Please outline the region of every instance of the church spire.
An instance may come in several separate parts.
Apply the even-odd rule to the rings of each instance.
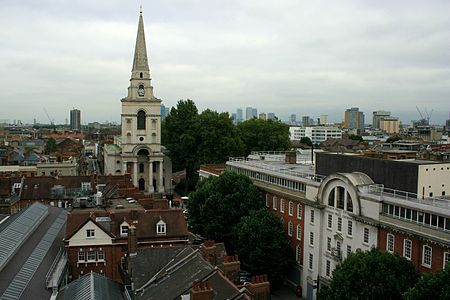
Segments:
[[[144,28],[142,12],[142,6],[141,6],[138,26],[138,30],[136,40],[134,56],[132,72],[133,74],[141,72],[149,72],[148,60],[146,46]]]

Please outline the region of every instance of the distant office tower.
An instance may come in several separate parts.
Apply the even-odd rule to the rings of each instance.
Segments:
[[[257,118],[258,117],[258,113],[256,108],[253,108],[252,111],[252,118]]]
[[[390,117],[391,113],[392,112],[384,111],[374,111],[373,114],[372,127],[375,129],[381,129],[381,124],[380,124],[382,119]]]
[[[170,109],[169,107],[165,107],[165,105],[161,104],[160,109],[161,120],[162,119],[163,119],[169,115]]]
[[[257,113],[257,109],[249,106],[249,107],[246,108],[246,120],[253,119],[251,118],[256,118],[258,117]]]
[[[243,110],[240,108],[239,107],[236,111],[236,115],[235,124],[238,124],[242,122],[243,120]]]
[[[398,118],[390,117],[385,117],[380,120],[380,126],[379,128],[389,134],[399,133],[400,131],[400,123]]]
[[[276,118],[275,113],[270,112],[268,113],[267,114],[267,118],[268,120],[272,120]]]
[[[81,114],[80,110],[74,108],[74,109],[70,111],[70,124],[71,130],[76,131],[80,131],[81,129]]]
[[[364,130],[364,113],[359,111],[359,108],[355,107],[346,110],[345,113],[344,124],[344,128],[349,129],[353,129]]]
[[[446,124],[445,127],[446,131],[450,131],[450,117],[449,115],[449,119],[446,120]]]
[[[293,124],[297,123],[296,122],[296,114],[291,114],[289,118],[289,122]]]
[[[302,119],[302,125],[305,127],[312,125],[310,123],[310,117],[308,116],[303,116]]]
[[[259,119],[266,120],[267,120],[267,116],[266,113],[260,113],[259,115]]]
[[[321,115],[320,118],[320,125],[324,125],[328,124],[328,115]]]
[[[231,113],[231,119],[233,123],[233,124],[237,124],[236,119],[236,115],[237,117],[236,113]]]

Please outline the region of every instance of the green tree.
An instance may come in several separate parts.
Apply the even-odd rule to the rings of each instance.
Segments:
[[[211,177],[198,183],[196,191],[190,194],[187,206],[189,213],[189,222],[193,231],[213,240],[220,242],[225,242],[228,250],[232,253],[234,244],[235,234],[233,229],[240,221],[243,216],[247,216],[251,210],[255,210],[263,207],[263,200],[260,193],[247,176],[241,175],[231,171],[226,171],[217,177]]]
[[[418,274],[411,262],[396,254],[395,255],[375,249],[367,252],[358,252],[350,254],[342,264],[338,265],[332,274],[332,279],[329,287],[321,286],[319,292],[319,299],[401,299],[404,293],[417,282]]]
[[[284,276],[289,268],[294,262],[293,252],[291,247],[285,237],[281,221],[272,213],[266,209],[263,208],[257,211],[252,211],[249,216],[243,217],[237,227],[238,235],[237,251],[244,268],[254,274],[267,274],[271,284],[276,286],[281,283]]]
[[[300,143],[303,144],[305,144],[309,146],[312,146],[313,144],[310,138],[308,137],[303,137],[300,139]]]
[[[51,154],[55,152],[56,152],[57,148],[56,141],[54,138],[49,138],[46,143],[45,148],[44,150],[46,154]]]
[[[237,126],[240,137],[245,146],[244,155],[248,155],[253,151],[284,151],[289,149],[291,145],[289,133],[289,126],[277,120],[268,120],[256,119],[254,118],[241,123]]]
[[[162,144],[170,150],[170,157],[172,161],[174,171],[180,171],[186,168],[186,176],[187,186],[194,186],[197,179],[196,172],[198,168],[197,153],[198,148],[197,133],[199,127],[197,107],[193,101],[188,99],[178,101],[177,106],[172,108],[169,114],[165,119],[162,125]]]
[[[362,141],[360,142],[364,141],[362,137],[363,136],[352,134],[350,134],[349,137],[349,139],[358,141]]]
[[[199,114],[199,127],[197,140],[199,141],[197,156],[200,164],[217,163],[223,163],[227,161],[230,156],[237,156],[242,155],[244,146],[237,133],[236,127],[233,123],[228,113],[220,113],[208,109]]]
[[[404,295],[404,299],[410,300],[435,299],[450,299],[450,268],[447,268],[435,274],[424,274],[422,278],[417,282],[415,286],[411,289]]]

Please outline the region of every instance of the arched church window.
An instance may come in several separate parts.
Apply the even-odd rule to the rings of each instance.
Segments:
[[[144,165],[145,164],[141,163],[139,165],[139,171],[140,173],[144,173]]]
[[[337,208],[342,209],[344,209],[345,190],[343,187],[339,186],[337,188]]]
[[[137,112],[137,129],[145,129],[146,125],[145,127],[146,116],[145,111],[141,110]]]
[[[140,78],[143,78],[143,74],[144,73],[140,72]]]

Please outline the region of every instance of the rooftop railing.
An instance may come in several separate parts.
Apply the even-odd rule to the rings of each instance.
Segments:
[[[368,193],[380,196],[382,198],[387,197],[401,200],[408,201],[420,204],[427,205],[438,208],[446,209],[450,210],[450,200],[443,199],[432,197],[423,197],[422,195],[418,195],[414,193],[384,187],[384,184],[373,184],[367,186],[368,190]]]
[[[294,169],[300,166],[296,164],[291,165],[287,164],[285,165],[281,165],[266,163],[265,160],[255,159],[250,158],[246,157],[230,157],[228,162],[233,162],[245,165],[252,166],[259,169],[271,171],[277,173],[298,177],[311,180],[317,182],[322,182],[325,176],[319,175],[314,174],[314,169],[311,169],[312,166],[308,165],[303,165],[305,169],[310,167],[311,172],[303,172]]]

